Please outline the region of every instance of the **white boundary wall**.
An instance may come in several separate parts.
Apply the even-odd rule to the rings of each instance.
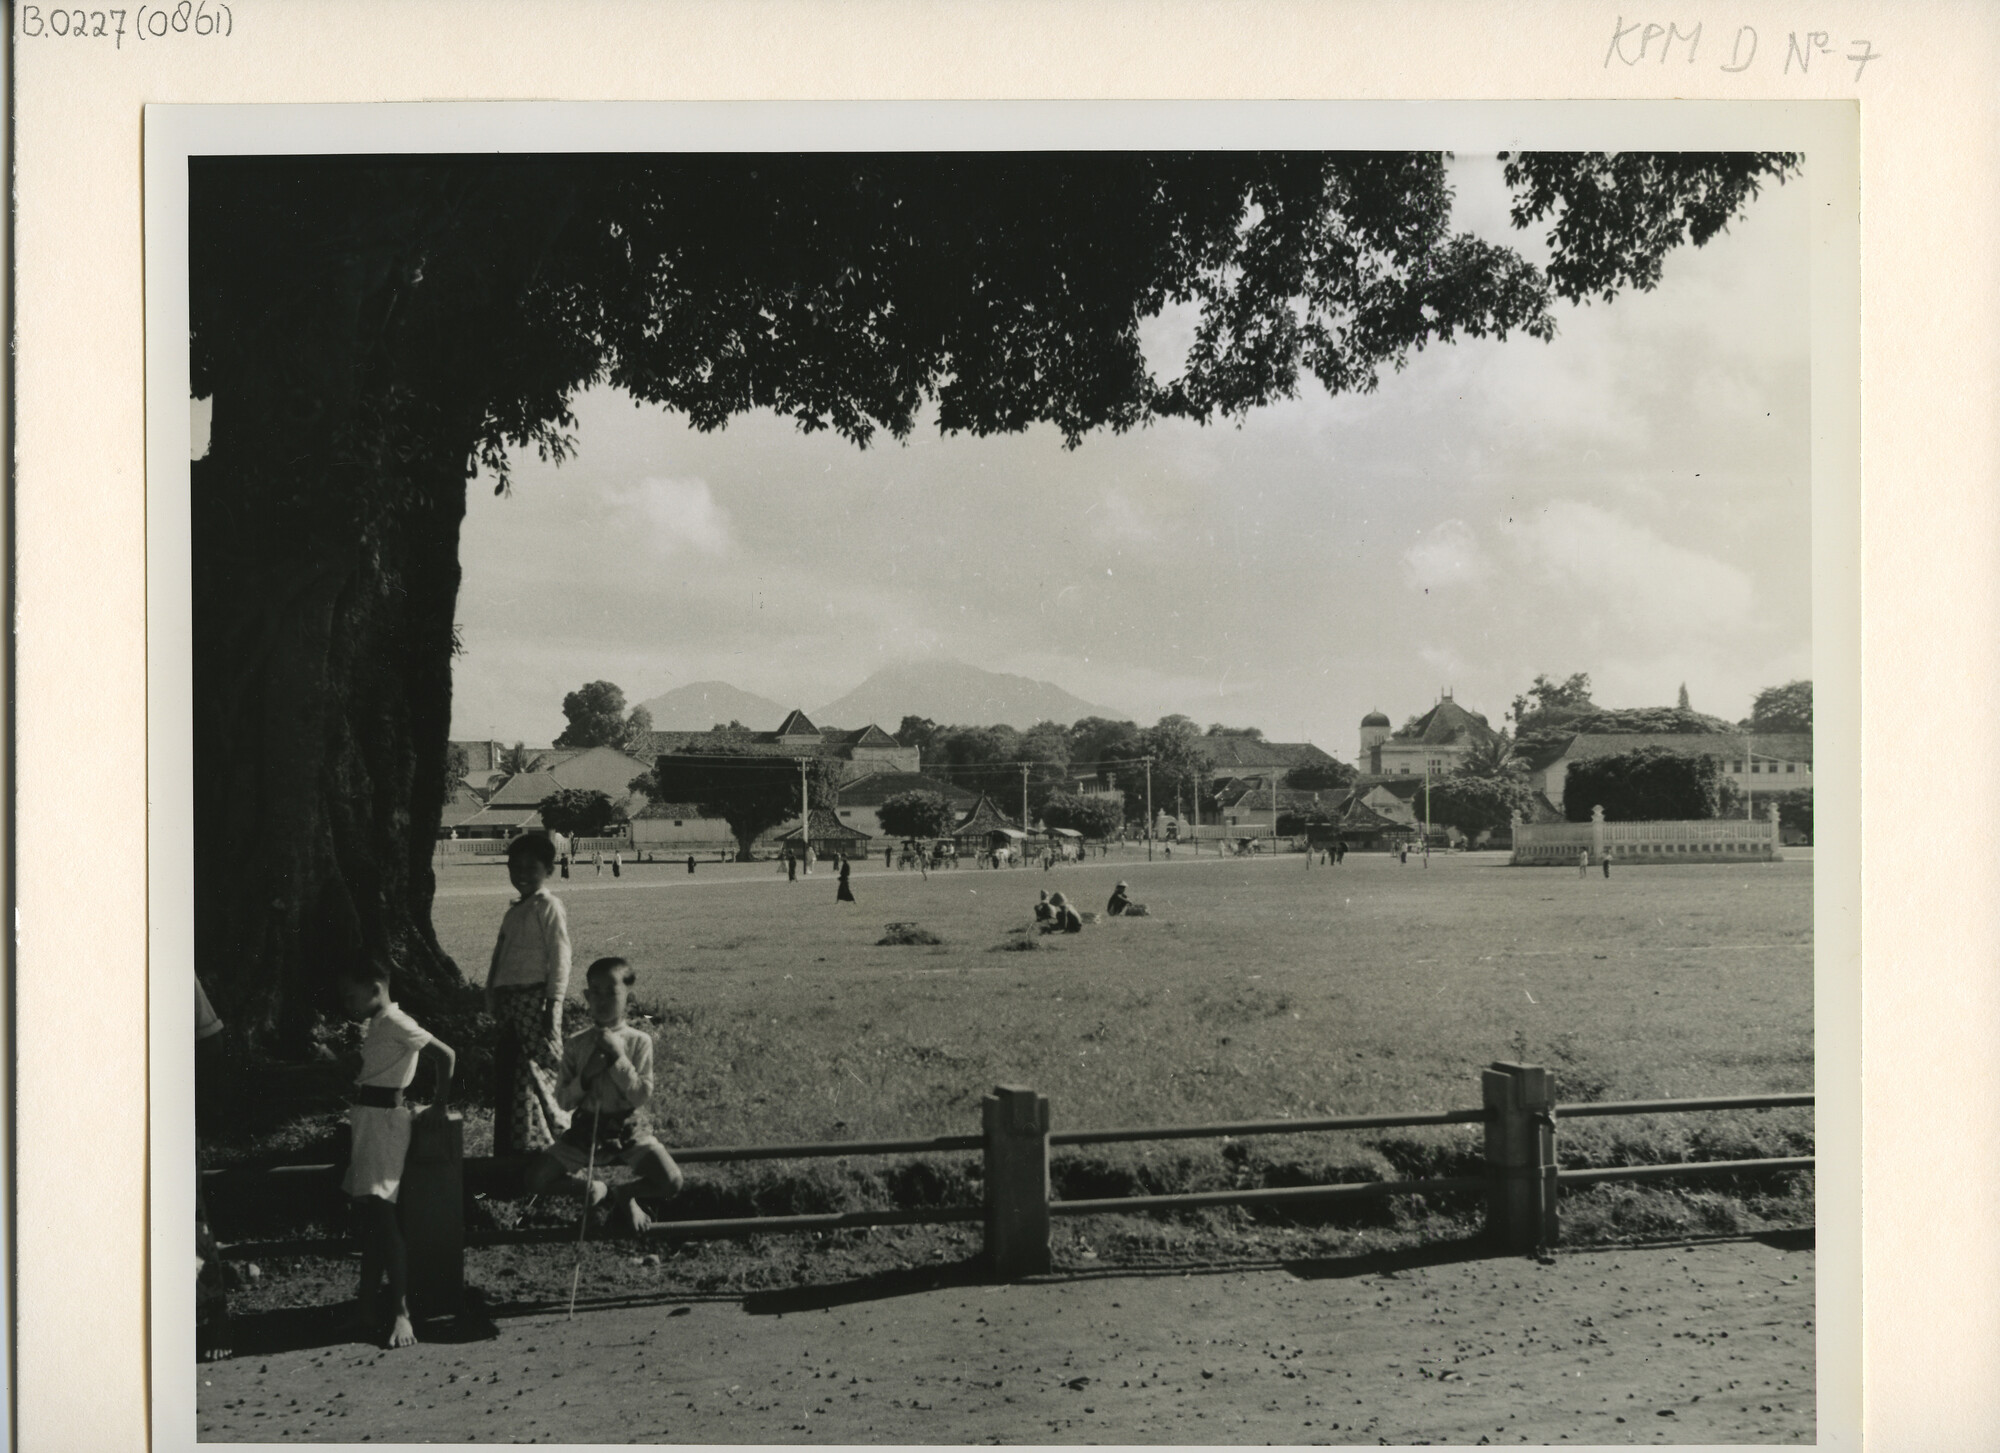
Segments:
[[[1776,807],[1765,819],[1722,819],[1612,823],[1603,821],[1600,808],[1592,821],[1577,823],[1514,824],[1513,864],[1531,866],[1575,866],[1579,852],[1589,851],[1591,865],[1600,864],[1608,853],[1613,860],[1637,864],[1662,863],[1776,861],[1783,858]]]

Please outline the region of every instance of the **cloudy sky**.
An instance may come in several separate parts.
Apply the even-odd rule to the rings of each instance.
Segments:
[[[578,400],[577,454],[559,468],[523,457],[506,498],[475,482],[464,532],[453,735],[547,743],[562,729],[562,694],[603,677],[636,701],[690,681],[717,679],[811,710],[890,662],[934,655],[1045,679],[1146,722],[1176,711],[1354,755],[1359,717],[1378,706],[1398,721],[1431,705],[1442,687],[1495,722],[1536,673],[1589,672],[1604,705],[1671,704],[1684,681],[1696,708],[1737,718],[1758,689],[1810,673],[1809,349],[1805,186],[1767,187],[1744,220],[1704,249],[1673,254],[1656,292],[1560,311],[1557,341],[1466,342],[1425,352],[1371,395],[1332,398],[1308,378],[1297,399],[1254,413],[1241,428],[1167,424],[1065,450],[1052,430],[987,441],[939,437],[934,427],[863,450],[761,414],[703,436],[678,417],[605,389]],[[1454,162],[1458,224],[1536,252],[1534,238],[1509,229],[1498,163],[1487,154]],[[1160,368],[1187,333],[1171,316],[1148,339]]]

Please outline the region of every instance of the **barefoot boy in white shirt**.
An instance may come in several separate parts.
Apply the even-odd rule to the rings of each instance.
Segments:
[[[413,1081],[420,1056],[437,1061],[437,1092],[424,1116],[426,1123],[446,1118],[456,1054],[390,1001],[386,970],[359,964],[344,974],[339,987],[343,1007],[349,1018],[366,1022],[360,1068],[350,1095],[351,1156],[341,1189],[350,1197],[362,1249],[356,1330],[371,1339],[381,1335],[383,1316],[376,1299],[379,1285],[386,1275],[392,1320],[385,1343],[392,1349],[416,1343],[407,1305],[407,1257],[395,1207],[411,1136],[412,1114],[403,1103],[403,1092]]]
[[[556,1094],[559,1105],[572,1112],[570,1127],[529,1166],[527,1187],[539,1195],[564,1177],[607,1165],[615,1156],[638,1175],[637,1182],[619,1187],[610,1207],[613,1226],[624,1222],[637,1234],[650,1229],[651,1219],[637,1197],[642,1193],[663,1199],[676,1195],[683,1182],[682,1172],[652,1132],[647,1109],[654,1089],[653,1040],[647,1032],[624,1022],[635,973],[625,959],[607,956],[592,963],[586,973],[586,1001],[595,1024],[567,1039]],[[606,1182],[591,1178],[583,1188],[591,1206],[606,1198]]]

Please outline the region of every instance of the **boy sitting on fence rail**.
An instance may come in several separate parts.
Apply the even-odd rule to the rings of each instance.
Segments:
[[[446,1119],[456,1054],[390,1000],[386,969],[371,965],[353,965],[343,973],[340,989],[343,1007],[350,1018],[367,1022],[356,1078],[350,1096],[351,1151],[341,1190],[350,1197],[362,1252],[354,1331],[371,1339],[381,1335],[383,1316],[375,1296],[386,1276],[392,1321],[385,1344],[392,1349],[416,1343],[407,1303],[407,1256],[395,1207],[411,1138],[412,1116],[402,1096],[414,1078],[420,1055],[438,1060],[436,1094],[425,1114],[426,1122]]]
[[[594,1025],[570,1037],[564,1048],[556,1094],[559,1105],[572,1112],[569,1128],[531,1164],[527,1174],[527,1189],[539,1195],[565,1176],[589,1172],[583,1191],[593,1207],[609,1194],[606,1183],[595,1178],[594,1168],[617,1158],[638,1175],[637,1183],[619,1187],[610,1208],[614,1226],[622,1219],[638,1234],[650,1229],[651,1219],[637,1197],[642,1192],[663,1199],[676,1195],[683,1182],[682,1172],[652,1132],[647,1109],[654,1088],[653,1041],[648,1032],[624,1022],[635,973],[624,958],[608,957],[595,960],[586,971],[586,999]]]

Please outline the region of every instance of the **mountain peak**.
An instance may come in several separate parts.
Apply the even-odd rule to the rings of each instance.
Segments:
[[[992,672],[946,657],[902,661],[883,667],[850,692],[811,714],[816,720],[853,728],[876,722],[892,732],[906,714],[925,717],[945,725],[1010,725],[1023,729],[1043,720],[1067,724],[1088,716],[1120,716],[1109,709],[1092,704],[1051,683],[1009,673]]]
[[[770,730],[778,724],[786,709],[770,699],[742,690],[724,681],[694,681],[638,704],[650,711],[655,729],[665,731],[700,731],[735,720],[754,730]]]

